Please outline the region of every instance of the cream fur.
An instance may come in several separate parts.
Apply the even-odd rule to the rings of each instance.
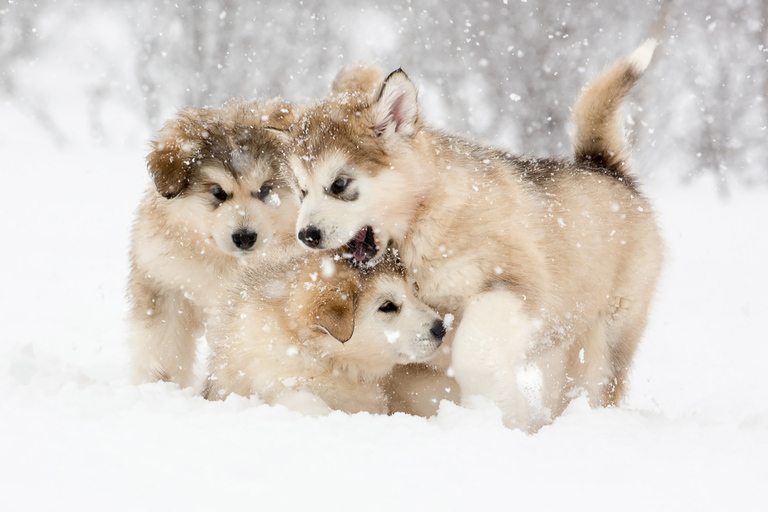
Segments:
[[[279,141],[261,128],[264,119],[287,110],[285,103],[274,101],[266,103],[233,102],[220,109],[186,109],[170,121],[159,134],[148,159],[155,184],[146,193],[138,211],[132,234],[130,274],[128,292],[132,307],[129,319],[134,382],[169,380],[186,387],[194,384],[194,364],[198,338],[204,334],[208,318],[218,307],[221,294],[229,281],[244,265],[261,265],[264,261],[301,250],[292,234],[298,203],[284,181],[285,156]],[[240,230],[255,233],[257,237],[252,247],[245,249],[235,246],[232,235]],[[215,184],[229,195],[224,201],[218,201],[210,192]],[[253,196],[266,184],[273,189],[261,199]]]
[[[421,299],[442,313],[453,313],[459,323],[454,340],[453,369],[464,398],[477,393],[492,399],[501,407],[507,426],[535,430],[538,419],[558,414],[579,389],[586,391],[594,405],[615,405],[623,395],[632,357],[641,337],[661,265],[663,245],[650,206],[626,168],[626,153],[616,109],[637,78],[635,70],[646,49],[610,68],[582,93],[574,115],[578,133],[592,135],[576,139],[577,156],[575,162],[523,158],[461,137],[446,135],[422,124],[415,100],[415,88],[400,70],[385,80],[378,98],[372,102],[328,99],[307,110],[294,128],[293,169],[306,195],[300,211],[298,228],[308,221],[323,230],[324,248],[344,246],[344,235],[372,226],[380,250],[391,244],[398,250],[404,266],[417,284]],[[539,408],[552,412],[532,411],[516,380],[521,365],[537,364],[542,373]],[[343,201],[328,193],[331,182],[341,172],[352,177],[359,196],[355,201]],[[590,105],[587,115],[579,115],[579,105]]]
[[[389,410],[383,382],[397,364],[423,361],[432,357],[441,341],[429,332],[439,316],[414,297],[402,272],[392,263],[384,263],[365,273],[352,268],[343,260],[331,261],[318,253],[308,258],[293,259],[245,273],[228,296],[227,307],[215,319],[209,335],[212,351],[209,367],[209,379],[203,395],[209,399],[221,399],[233,393],[245,396],[255,395],[270,405],[280,404],[306,414],[317,415],[331,411],[385,413]],[[346,341],[338,340],[333,333],[347,331],[337,325],[349,324],[353,329]],[[397,312],[383,312],[378,309],[389,300],[398,306]]]

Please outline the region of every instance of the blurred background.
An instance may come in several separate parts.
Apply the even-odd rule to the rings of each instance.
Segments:
[[[362,60],[375,60],[387,71],[401,66],[419,86],[425,115],[432,124],[497,143],[518,152],[539,155],[569,155],[567,127],[570,106],[586,80],[607,63],[633,50],[649,36],[662,42],[651,68],[633,95],[626,121],[636,145],[637,171],[650,180],[671,176],[681,182],[712,176],[725,196],[733,183],[768,184],[768,0],[542,0],[406,1],[338,0],[272,1],[202,0],[196,1],[8,0],[0,8],[0,150],[19,141],[59,146],[146,147],[147,140],[178,107],[217,105],[234,96],[253,98],[279,95],[300,103],[324,95],[339,66]]]

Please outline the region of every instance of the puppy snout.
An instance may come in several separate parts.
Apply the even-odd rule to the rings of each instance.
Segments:
[[[438,319],[431,325],[430,332],[434,338],[438,341],[438,346],[441,344],[446,333],[446,329],[444,323]]]
[[[232,240],[236,247],[242,250],[247,250],[253,247],[257,239],[257,233],[253,231],[245,230],[240,230],[232,234]]]
[[[315,226],[309,225],[299,231],[298,236],[299,240],[307,246],[311,248],[318,248],[321,242],[322,238],[322,234],[320,230]]]

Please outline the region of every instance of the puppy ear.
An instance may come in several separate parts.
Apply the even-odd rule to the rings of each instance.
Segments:
[[[315,326],[320,328],[338,340],[343,343],[349,340],[353,336],[355,325],[354,319],[355,313],[355,305],[352,297],[349,297],[345,300],[341,300],[328,301],[319,306],[315,313]]]
[[[332,94],[352,93],[360,93],[373,94],[378,91],[380,85],[384,79],[383,72],[379,66],[371,62],[361,62],[355,64],[347,65],[341,68],[332,82],[331,89]]]
[[[152,150],[147,157],[147,163],[149,172],[159,193],[167,198],[175,197],[184,190],[189,183],[189,175],[194,156],[201,147],[201,137],[206,136],[197,129],[193,119],[196,114],[190,109],[180,111],[177,118],[166,123],[156,138],[151,144]]]
[[[373,123],[372,128],[375,136],[387,141],[397,135],[407,138],[415,133],[419,115],[417,92],[414,85],[402,69],[398,69],[389,75],[382,84],[378,97],[371,106],[373,114]]]
[[[342,272],[331,278],[330,282],[317,283],[322,287],[322,292],[315,297],[315,306],[312,311],[312,321],[314,326],[320,328],[343,343],[349,340],[354,333],[355,325],[356,300],[359,282],[351,275]]]
[[[266,101],[260,109],[262,125],[267,129],[273,129],[286,132],[299,114],[300,108],[291,104],[280,97],[276,97]]]

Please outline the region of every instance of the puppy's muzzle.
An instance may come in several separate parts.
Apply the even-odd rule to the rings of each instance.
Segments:
[[[314,249],[318,248],[322,240],[322,234],[320,230],[315,226],[309,225],[299,231],[298,235],[298,239],[306,246]]]
[[[431,329],[430,327],[430,332],[433,337],[437,340],[436,346],[440,346],[446,333],[446,329],[444,323],[438,319],[433,323]]]
[[[254,245],[257,239],[257,233],[252,231],[244,230],[240,230],[232,234],[232,240],[236,247],[242,250],[247,250],[251,249]]]

